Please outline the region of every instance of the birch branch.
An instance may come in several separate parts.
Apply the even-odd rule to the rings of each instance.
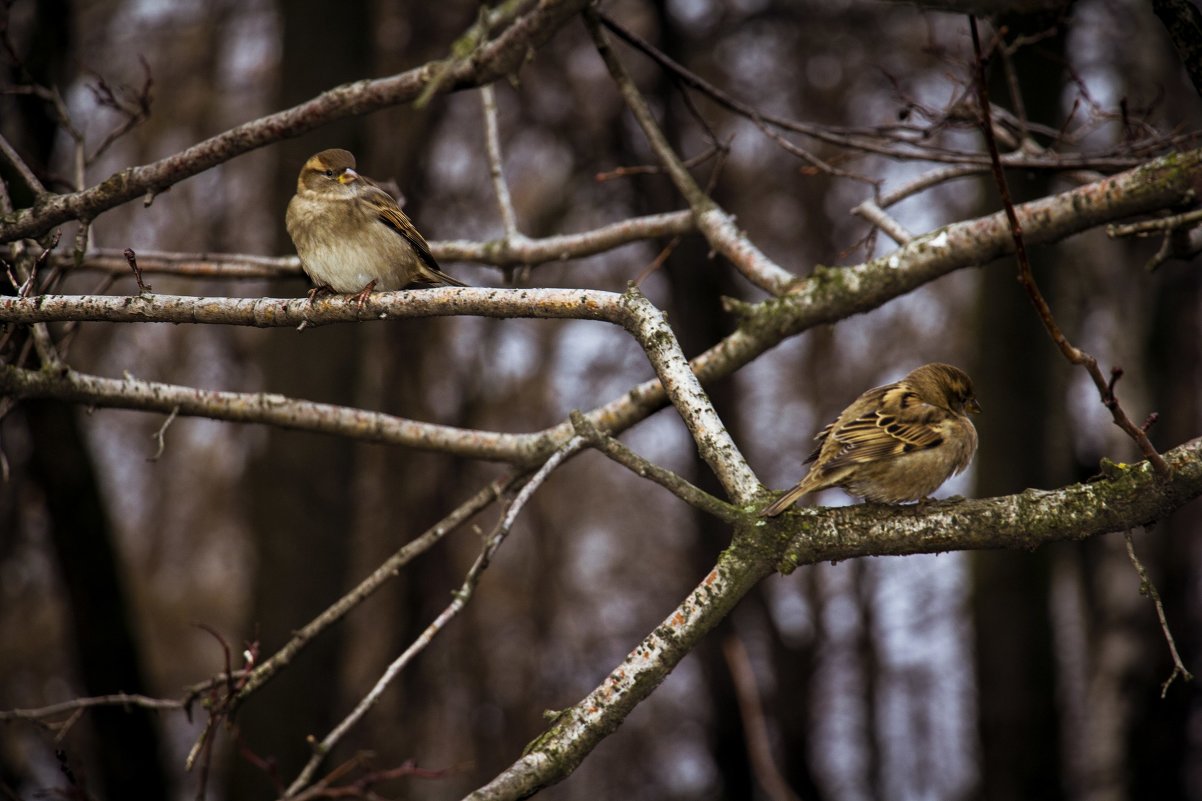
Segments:
[[[600,742],[615,731],[635,707],[654,690],[700,639],[736,605],[753,584],[777,569],[787,572],[799,565],[870,555],[928,553],[987,548],[1030,549],[1056,541],[1077,540],[1143,525],[1163,517],[1202,494],[1202,441],[1201,437],[1163,454],[1174,468],[1170,477],[1162,480],[1147,462],[1131,465],[1106,464],[1104,480],[1073,485],[1054,491],[1028,490],[1018,495],[902,507],[864,505],[836,508],[805,508],[776,519],[737,527],[733,543],[689,596],[583,699],[559,714],[549,728],[525,748],[523,755],[484,786],[465,797],[471,801],[498,801],[525,798],[568,777]]]

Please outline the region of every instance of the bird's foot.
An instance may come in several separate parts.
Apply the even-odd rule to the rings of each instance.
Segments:
[[[310,289],[307,294],[308,301],[312,303],[318,296],[328,294],[336,294],[331,286],[323,284],[317,284]]]
[[[356,303],[359,312],[361,313],[368,298],[374,290],[378,280],[373,279],[361,290],[357,293],[351,296]]]

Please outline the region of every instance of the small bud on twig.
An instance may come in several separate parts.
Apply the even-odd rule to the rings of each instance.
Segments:
[[[136,254],[132,248],[126,248],[123,254],[130,267],[134,274],[140,293],[145,294],[152,292],[152,287],[143,281],[141,269],[139,267],[136,260]]]

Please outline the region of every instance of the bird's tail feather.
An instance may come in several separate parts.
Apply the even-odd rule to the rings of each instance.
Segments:
[[[811,474],[806,476],[799,484],[787,492],[760,512],[758,517],[774,517],[785,511],[804,495],[818,488]]]
[[[419,277],[415,282],[431,286],[443,286],[468,287],[471,286],[451,276],[440,270],[423,265],[423,268]]]

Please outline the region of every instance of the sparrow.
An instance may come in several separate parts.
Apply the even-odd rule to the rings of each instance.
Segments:
[[[919,366],[901,380],[865,391],[815,437],[818,446],[805,462],[814,464],[799,483],[760,512],[759,517],[777,516],[807,493],[837,486],[873,502],[893,504],[925,499],[950,477],[968,467],[979,443],[976,430],[965,412],[979,413],[981,408],[968,375],[956,367],[938,362]]]
[[[304,269],[315,285],[309,298],[322,291],[355,293],[361,306],[373,290],[397,290],[413,284],[467,286],[441,271],[425,240],[391,195],[355,170],[356,158],[346,149],[328,149],[309,157],[299,173],[296,192],[288,205],[285,222]]]

